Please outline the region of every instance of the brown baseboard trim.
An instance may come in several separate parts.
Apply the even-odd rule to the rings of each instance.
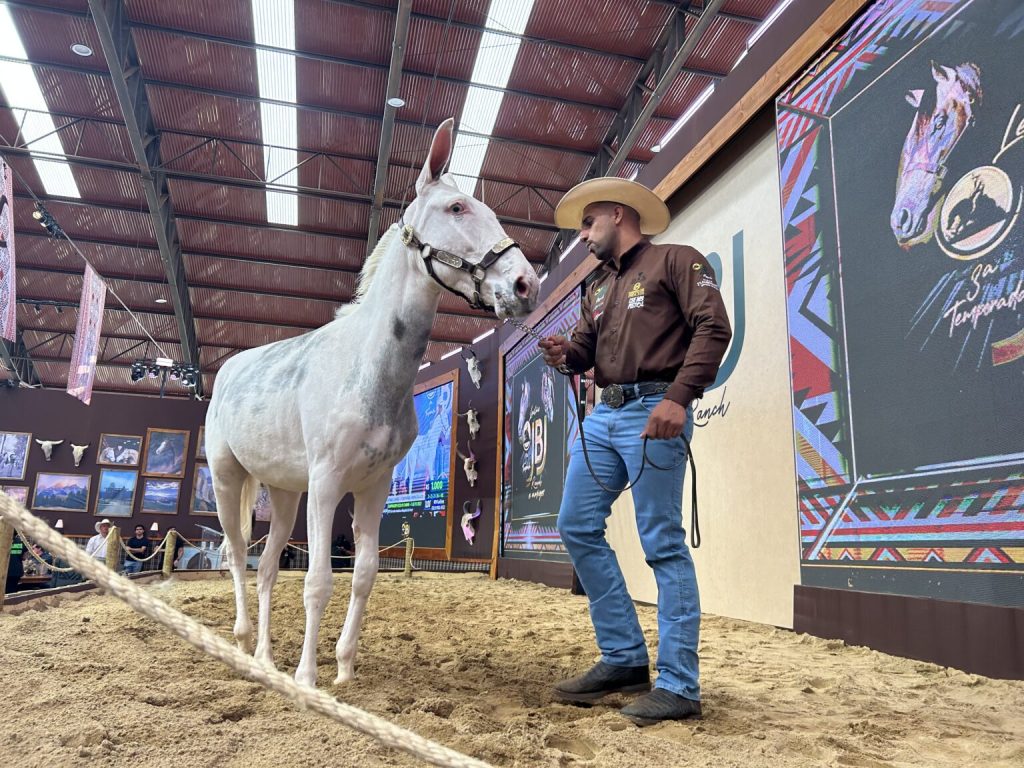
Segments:
[[[506,578],[538,583],[557,588],[572,589],[574,572],[571,564],[531,559],[507,558],[497,558],[497,578]]]
[[[864,646],[893,655],[920,660],[1000,679],[1024,679],[1024,609],[926,598],[822,588],[797,585],[794,589],[794,631],[831,639],[840,639],[848,644]]]

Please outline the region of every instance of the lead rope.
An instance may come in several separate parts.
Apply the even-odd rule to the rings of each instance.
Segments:
[[[697,473],[690,444],[684,434],[680,435],[686,447],[686,455],[679,461],[668,467],[660,466],[650,459],[647,454],[648,437],[644,436],[641,466],[636,478],[620,489],[613,489],[603,483],[593,468],[590,460],[585,437],[583,424],[585,417],[583,400],[577,396],[576,403],[581,445],[588,470],[599,487],[606,492],[617,495],[631,489],[639,482],[647,465],[661,471],[672,471],[689,461],[692,476],[691,485],[691,544],[694,549],[699,548],[701,543],[698,514]],[[504,321],[538,341],[544,340],[538,333],[518,320],[508,317]],[[563,364],[555,367],[558,372],[571,379],[575,374]]]

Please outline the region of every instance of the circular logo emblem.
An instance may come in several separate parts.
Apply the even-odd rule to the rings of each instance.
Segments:
[[[939,245],[949,257],[960,260],[973,260],[988,253],[1000,244],[1012,228],[1020,211],[1022,197],[1007,174],[1000,168],[993,166],[982,166],[971,171],[958,180],[950,190],[941,207],[938,234]]]

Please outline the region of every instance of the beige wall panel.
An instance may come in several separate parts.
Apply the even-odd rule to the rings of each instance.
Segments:
[[[697,404],[697,413],[722,405],[725,412],[697,418],[693,449],[697,466],[702,547],[694,552],[704,612],[792,628],[794,586],[800,578],[783,262],[775,136],[773,130],[744,154],[702,194],[674,218],[668,231],[655,240],[691,244],[703,253],[717,252],[721,259],[720,284],[735,330],[742,322],[744,337],[735,369],[723,385],[707,393]],[[632,500],[626,493],[616,504],[609,522],[608,538],[617,554],[633,598],[656,603],[657,592],[652,572],[646,565],[633,518]],[[744,306],[738,311],[734,245],[742,238]],[[683,504],[685,528],[690,526],[690,475],[688,471]]]

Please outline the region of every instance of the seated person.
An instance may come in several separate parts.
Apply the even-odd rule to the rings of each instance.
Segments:
[[[9,554],[9,561],[6,581],[4,589],[5,593],[10,593],[18,591],[18,585],[23,573],[22,559],[25,552],[25,546],[20,537],[16,533],[13,538]]]

